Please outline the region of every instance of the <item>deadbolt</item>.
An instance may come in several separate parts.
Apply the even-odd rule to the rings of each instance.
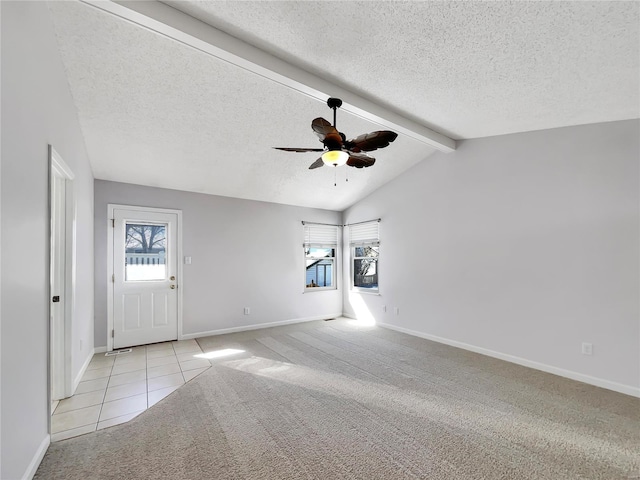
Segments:
[[[172,289],[175,289],[176,287],[176,286],[172,284],[171,286],[170,284],[170,288]]]
[[[175,280],[175,276],[170,276],[170,280],[173,281]]]

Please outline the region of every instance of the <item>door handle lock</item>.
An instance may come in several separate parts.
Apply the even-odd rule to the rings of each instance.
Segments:
[[[175,280],[175,276],[170,276],[170,280],[173,281]]]
[[[175,289],[176,287],[176,285],[172,285],[174,284],[170,285],[171,290],[172,289]]]

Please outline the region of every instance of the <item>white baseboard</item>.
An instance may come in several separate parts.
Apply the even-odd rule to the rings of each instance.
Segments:
[[[46,435],[46,436],[41,443],[32,459],[23,476],[22,475],[22,480],[31,480],[34,476],[41,462],[45,455],[50,444],[50,435]]]
[[[356,319],[357,321],[357,317],[355,315],[348,313],[343,312],[342,315],[342,317],[350,318],[352,319]]]
[[[465,343],[412,330],[384,323],[377,323],[378,326],[455,347],[496,358],[527,367],[553,374],[599,387],[611,390],[636,397],[640,397],[640,388],[618,383],[545,364],[519,357],[495,351]]]
[[[93,349],[86,359],[83,365],[78,373],[75,378],[72,385],[72,391],[74,394],[83,376],[87,369],[89,364],[93,357],[97,353],[106,352],[106,347],[98,347]]]
[[[180,339],[184,340],[217,335],[240,332],[273,327],[319,320],[325,320],[335,318],[342,316],[341,313],[327,315],[301,318],[267,323],[249,325],[245,326],[227,328],[188,334],[183,334]]]
[[[93,351],[91,351],[91,352],[87,357],[84,362],[83,365],[76,376],[75,377],[73,381],[72,388],[72,392],[75,393],[76,389],[82,378],[93,356]]]

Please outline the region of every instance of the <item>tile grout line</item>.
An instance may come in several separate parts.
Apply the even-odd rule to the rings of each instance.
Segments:
[[[100,422],[100,419],[104,405],[107,393],[111,381],[112,373],[113,375],[113,370],[115,367],[115,362],[118,357],[116,356],[113,361],[111,368],[110,374],[107,381],[107,384],[104,391],[102,403],[100,405],[100,409],[96,422],[95,426],[94,431],[97,431],[97,428]]]
[[[172,347],[174,351],[174,354],[178,363],[178,367],[179,367],[183,382],[183,386],[185,382],[186,383],[179,358],[178,359],[178,354],[175,348],[175,346],[172,342]]]
[[[145,367],[144,369],[145,373],[145,384],[147,381],[147,375],[146,371],[147,361],[146,354],[147,356],[147,349],[146,345],[141,347],[145,348],[144,349]],[[96,426],[96,431],[100,421],[100,416],[102,415],[102,411],[105,403],[109,403],[103,401],[98,419]],[[106,398],[106,394],[109,388],[111,381],[111,374],[105,392],[105,400]],[[122,397],[124,398],[112,400],[115,401],[121,400],[125,398],[130,398],[128,397]],[[102,421],[113,420],[111,419],[106,419]],[[122,374],[130,373],[134,373],[132,372],[126,372]],[[121,387],[128,384],[122,384]],[[114,369],[115,367],[115,359],[114,361]],[[146,410],[148,407],[142,410],[142,411]],[[129,383],[135,383],[134,381]],[[117,385],[113,387],[118,387]],[[112,418],[117,418],[116,416]],[[148,399],[147,404],[148,406]],[[127,415],[129,414],[124,414]]]
[[[145,375],[146,397],[146,407],[144,411],[146,411],[149,407],[149,379],[148,370],[149,366],[148,351],[147,347],[145,345]]]

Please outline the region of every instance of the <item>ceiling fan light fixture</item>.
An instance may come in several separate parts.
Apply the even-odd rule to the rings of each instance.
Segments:
[[[326,165],[331,166],[341,166],[346,164],[349,158],[349,153],[341,150],[331,150],[322,154],[321,158]]]

